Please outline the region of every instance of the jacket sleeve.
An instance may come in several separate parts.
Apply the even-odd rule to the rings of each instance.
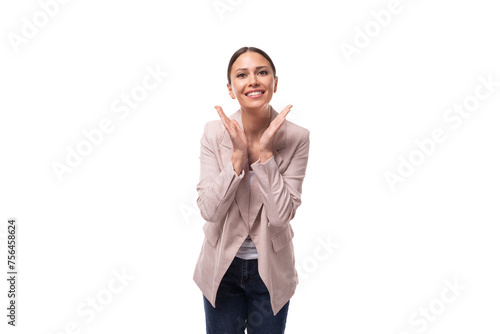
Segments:
[[[197,204],[204,219],[210,222],[219,222],[226,215],[229,208],[234,199],[238,186],[244,176],[244,169],[238,176],[235,171],[232,162],[228,161],[221,170],[214,151],[218,149],[216,141],[209,132],[209,127],[207,122],[201,139],[200,160],[200,180],[196,187],[198,193]]]
[[[310,131],[306,130],[291,160],[289,165],[281,176],[273,154],[265,163],[260,163],[260,158],[251,165],[255,175],[258,179],[260,189],[264,205],[266,209],[270,225],[285,225],[291,221],[294,217],[297,209],[301,204],[302,184],[306,173],[309,151],[309,137]]]

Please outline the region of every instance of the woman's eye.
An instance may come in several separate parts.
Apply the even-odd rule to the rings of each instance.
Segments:
[[[263,70],[258,73],[260,74],[264,74],[265,76],[268,72],[264,70]]]
[[[237,77],[241,77],[245,75],[244,73],[241,73],[237,75]]]

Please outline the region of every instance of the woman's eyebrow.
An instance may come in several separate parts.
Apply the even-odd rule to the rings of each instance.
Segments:
[[[256,68],[256,69],[267,68],[267,66],[259,66],[257,67]],[[241,70],[247,70],[247,68],[240,68],[236,69],[236,71]]]

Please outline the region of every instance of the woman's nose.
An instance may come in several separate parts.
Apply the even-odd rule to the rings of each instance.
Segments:
[[[250,84],[254,85],[258,84],[257,76],[256,76],[252,74],[250,77]]]

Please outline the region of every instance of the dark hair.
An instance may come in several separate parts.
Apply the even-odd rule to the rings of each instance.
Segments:
[[[234,63],[241,54],[248,52],[254,52],[258,53],[263,56],[266,60],[268,60],[272,68],[274,78],[276,78],[276,70],[273,62],[269,56],[262,50],[258,48],[254,47],[242,47],[235,52],[230,59],[227,71],[227,75],[228,83],[231,84],[230,74],[232,67]]]

